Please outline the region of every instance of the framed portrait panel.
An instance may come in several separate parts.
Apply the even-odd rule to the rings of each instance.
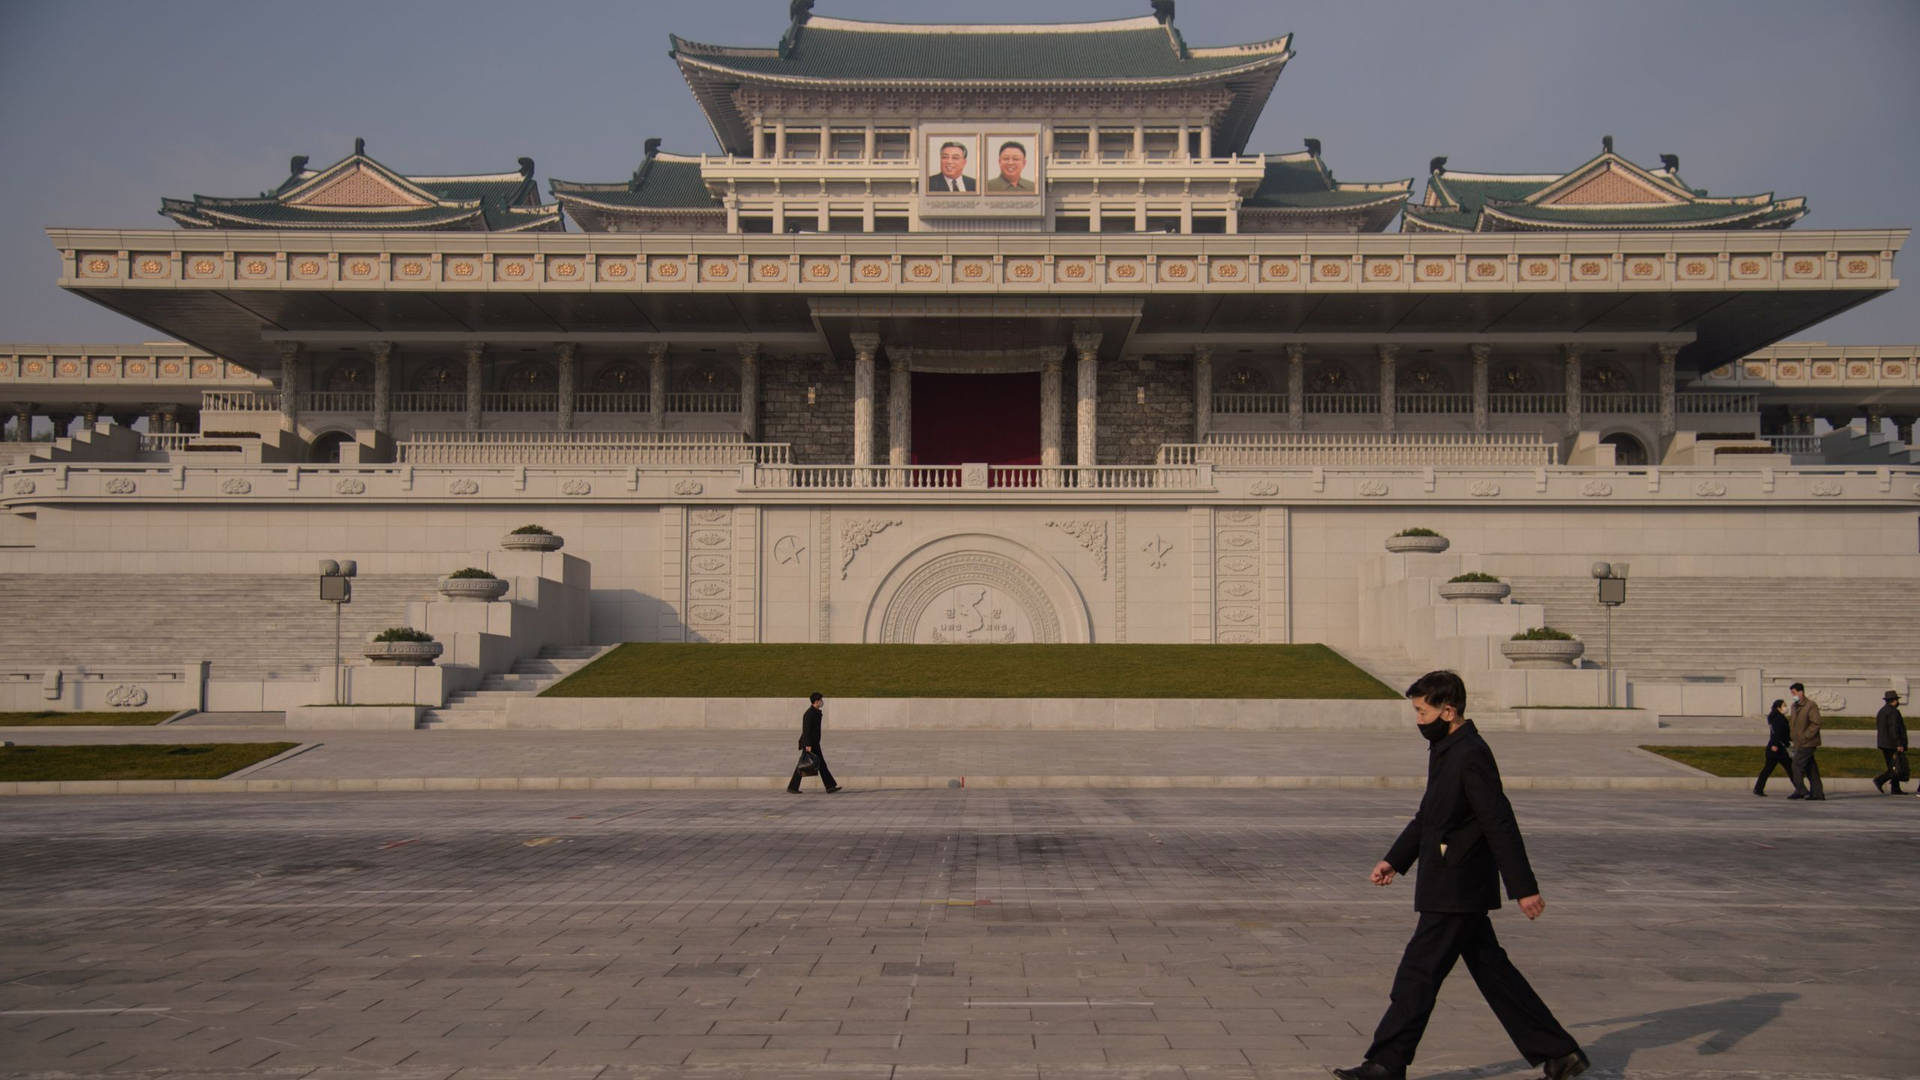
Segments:
[[[924,190],[926,195],[979,195],[983,173],[990,172],[981,159],[981,138],[977,129],[969,130],[928,131],[925,135],[925,159],[929,172]]]
[[[982,192],[989,196],[1036,196],[1042,192],[1044,161],[1039,152],[1040,143],[1037,130],[988,132],[984,134],[984,154]]]

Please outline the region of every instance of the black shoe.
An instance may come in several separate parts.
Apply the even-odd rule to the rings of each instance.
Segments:
[[[826,788],[828,794],[841,792],[842,787],[838,785]]]
[[[1826,797],[1823,795],[1810,795],[1806,797],[1808,801],[1826,801]]]
[[[1406,1074],[1404,1069],[1392,1069],[1372,1061],[1368,1061],[1351,1069],[1331,1068],[1331,1074],[1343,1080],[1405,1080]]]
[[[1905,794],[1898,782],[1895,782],[1890,785],[1889,793],[1893,795],[1898,795]]]
[[[1590,1067],[1590,1061],[1583,1051],[1577,1049],[1572,1053],[1547,1060],[1543,1066],[1543,1080],[1564,1080],[1581,1075]]]
[[[786,789],[787,793],[792,794],[800,794],[800,789],[796,787],[790,787]]]
[[[1766,797],[1766,792],[1758,788],[1753,790],[1752,794],[1759,797]]]
[[[1880,778],[1874,778],[1872,781],[1877,791],[1885,795],[1885,780]]]
[[[1805,793],[1797,792],[1788,796],[1788,800],[1800,800],[1808,798],[1808,797]]]

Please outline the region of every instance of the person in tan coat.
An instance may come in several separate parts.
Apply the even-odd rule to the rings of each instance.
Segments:
[[[1819,707],[1806,695],[1803,683],[1795,682],[1788,687],[1794,700],[1788,717],[1792,748],[1792,777],[1796,790],[1788,799],[1806,799],[1810,801],[1824,801],[1824,792],[1816,760],[1816,750],[1821,744],[1821,715]]]

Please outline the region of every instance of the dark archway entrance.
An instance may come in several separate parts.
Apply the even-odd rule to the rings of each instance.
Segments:
[[[315,438],[310,449],[310,461],[314,463],[338,463],[341,458],[341,447],[352,440],[352,436],[344,432],[327,432]]]
[[[1637,467],[1647,465],[1649,456],[1646,446],[1635,436],[1624,433],[1616,433],[1607,436],[1601,441],[1605,444],[1613,446],[1615,453],[1615,465],[1622,467]]]
[[[947,374],[915,372],[912,376],[912,459],[914,464],[954,464],[978,462],[1000,465],[1038,464],[1040,460],[1040,374],[1036,372],[1009,374]]]

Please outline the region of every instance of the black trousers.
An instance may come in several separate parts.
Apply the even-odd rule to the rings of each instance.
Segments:
[[[1883,772],[1874,778],[1876,784],[1884,783],[1891,780],[1894,793],[1900,791],[1897,769],[1895,763],[1896,757],[1901,756],[1895,749],[1880,746],[1880,751],[1883,755],[1886,767]]]
[[[1389,1007],[1379,1024],[1365,1058],[1393,1070],[1409,1067],[1432,1014],[1440,987],[1458,959],[1464,959],[1471,976],[1520,1053],[1533,1065],[1577,1051],[1579,1045],[1555,1018],[1499,945],[1488,913],[1422,913],[1394,978]]]
[[[829,768],[822,749],[816,745],[813,752],[818,765],[818,776],[824,787],[830,789],[838,786],[835,781]],[[791,777],[788,787],[788,791],[799,791],[803,774],[796,768]]]
[[[1824,791],[1816,758],[1817,748],[1812,747],[1794,748],[1791,754],[1793,766],[1790,774],[1797,794],[1802,792],[1812,798],[1824,798]]]
[[[1763,792],[1767,782],[1777,767],[1783,770],[1791,781],[1795,781],[1795,790],[1801,790],[1799,785],[1793,774],[1791,758],[1786,750],[1766,749],[1763,767],[1756,780],[1754,788],[1755,792]]]

